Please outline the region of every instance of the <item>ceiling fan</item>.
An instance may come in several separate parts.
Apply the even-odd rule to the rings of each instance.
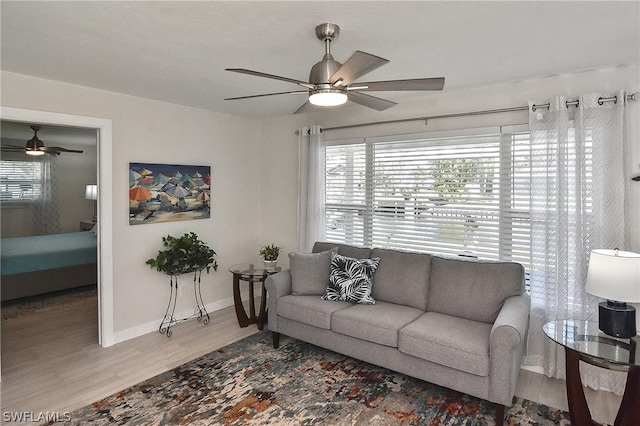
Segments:
[[[34,136],[28,140],[25,147],[13,145],[2,146],[2,151],[9,152],[24,152],[29,155],[38,156],[44,155],[46,153],[54,155],[59,155],[63,152],[68,153],[83,153],[83,150],[77,150],[60,147],[46,147],[43,141],[38,138],[37,133],[40,129],[40,126],[29,126],[34,132]]]
[[[340,29],[338,25],[330,23],[325,23],[317,26],[315,31],[317,38],[325,43],[325,54],[322,60],[314,65],[310,71],[309,82],[240,68],[226,68],[229,71],[284,81],[296,84],[308,90],[302,90],[226,98],[225,100],[236,100],[286,94],[308,94],[308,101],[299,108],[295,113],[301,112],[310,104],[321,106],[334,106],[343,104],[348,100],[376,110],[382,111],[397,104],[394,102],[362,93],[366,91],[438,91],[443,89],[445,81],[444,77],[365,82],[355,82],[355,80],[390,61],[365,52],[357,51],[343,64],[336,62],[331,54],[331,42],[337,39]]]

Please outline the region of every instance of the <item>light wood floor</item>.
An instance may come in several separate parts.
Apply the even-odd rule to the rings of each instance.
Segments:
[[[211,322],[206,326],[195,321],[188,321],[175,326],[171,339],[155,332],[106,348],[101,348],[97,343],[97,305],[93,302],[62,307],[3,321],[1,325],[2,373],[1,405],[2,419],[7,412],[68,412],[91,403],[218,348],[257,332],[256,326],[239,328],[232,306],[211,314]],[[566,410],[567,406],[564,381],[549,379],[542,375],[523,370],[520,375],[516,395],[537,402]],[[586,389],[586,395],[595,420],[612,424],[621,399],[611,393]]]

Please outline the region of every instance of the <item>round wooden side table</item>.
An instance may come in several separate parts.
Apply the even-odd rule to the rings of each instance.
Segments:
[[[233,294],[235,310],[239,325],[243,328],[255,323],[259,330],[263,330],[265,324],[267,319],[266,310],[266,289],[264,283],[265,279],[270,275],[281,271],[283,267],[279,266],[272,271],[265,268],[262,262],[248,262],[231,266],[229,270],[233,275]],[[249,314],[248,316],[241,300],[240,285],[240,281],[249,282]],[[254,283],[261,282],[261,301],[258,316],[256,313],[254,291]]]
[[[614,426],[630,426],[639,424],[640,416],[640,337],[636,336],[630,339],[622,339],[606,335],[598,329],[598,321],[564,320],[550,321],[543,327],[545,334],[555,342],[563,346],[565,350],[566,368],[566,382],[569,411],[571,423],[577,425],[599,425],[592,418],[585,396],[580,375],[579,365],[580,361],[612,370],[627,372],[627,379],[624,393]]]

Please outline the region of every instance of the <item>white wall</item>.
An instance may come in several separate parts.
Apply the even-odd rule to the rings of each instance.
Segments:
[[[260,191],[260,165],[259,122],[166,103],[159,102],[2,71],[2,106],[112,119],[113,232],[114,326],[117,341],[156,329],[168,302],[169,286],[167,277],[149,268],[144,262],[162,249],[161,237],[170,234],[175,236],[194,231],[218,253],[219,270],[203,277],[203,298],[207,305],[221,307],[231,304],[231,274],[226,270],[230,265],[257,257],[260,215],[257,195]],[[128,222],[128,168],[130,162],[210,165],[212,173],[211,219],[130,226]],[[179,305],[178,310],[187,308]]]

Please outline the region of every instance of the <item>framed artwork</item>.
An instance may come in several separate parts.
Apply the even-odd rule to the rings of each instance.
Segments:
[[[129,163],[129,223],[133,225],[210,218],[210,190],[211,178],[209,166],[180,165],[144,163]]]

